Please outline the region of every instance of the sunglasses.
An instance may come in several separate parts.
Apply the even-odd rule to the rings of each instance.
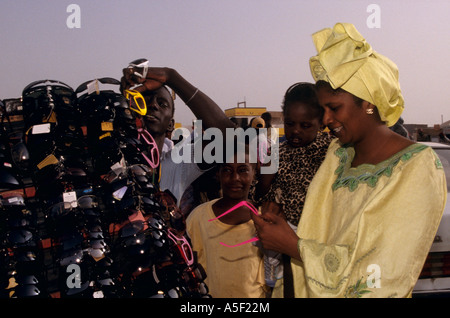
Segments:
[[[109,172],[101,176],[101,180],[106,182],[107,183],[111,183],[117,180],[123,179],[123,178],[127,177],[127,169],[125,159],[126,158],[122,156],[121,160],[112,165]]]
[[[21,218],[13,218],[7,219],[7,223],[10,228],[15,229],[27,229],[35,225],[27,218],[23,217]]]
[[[79,264],[82,262],[84,254],[83,250],[80,248],[76,248],[71,250],[65,251],[62,252],[59,259],[59,262],[61,266],[66,266],[70,264]]]
[[[166,237],[165,233],[161,230],[150,228],[149,231],[153,239],[153,245],[157,247],[157,248],[161,248],[165,246],[166,246]]]
[[[140,92],[136,90],[125,90],[124,92],[125,96],[129,101],[129,108],[135,112],[142,116],[145,116],[147,112],[147,106],[144,98]]]
[[[75,248],[81,248],[82,242],[83,244],[84,239],[83,235],[80,233],[75,233],[71,235],[66,237],[61,240],[62,249],[63,251],[67,251],[71,250]]]
[[[154,171],[147,166],[142,164],[134,164],[127,167],[129,172],[134,176],[150,176],[153,172]]]
[[[94,86],[98,86],[98,82],[105,84],[120,85],[120,81],[119,81],[116,79],[108,77],[103,77],[105,78],[96,79],[88,81],[85,82],[78,86],[76,90],[75,91],[76,94],[78,94],[86,90],[94,85]]]
[[[158,202],[149,197],[146,196],[142,196],[141,199],[142,207],[142,211],[144,214],[145,215],[150,214],[154,215],[154,213],[159,213],[161,209],[161,207]],[[148,219],[151,220],[153,220],[153,218]]]
[[[25,206],[25,200],[23,196],[19,195],[15,195],[5,198],[1,198],[1,204],[4,206],[10,206],[14,205]]]
[[[146,234],[147,233],[141,232],[132,236],[126,237],[124,237],[120,239],[120,248],[128,248],[131,250],[134,246],[135,250],[133,250],[134,254],[143,254],[145,251],[144,247],[148,245],[148,242]]]
[[[82,282],[80,288],[69,288],[65,294],[66,297],[81,298],[92,298],[93,296],[93,291],[89,284],[91,283],[89,280],[85,282]]]
[[[90,247],[92,247],[94,249],[106,249],[107,245],[107,244],[104,239],[105,238],[96,238],[94,239],[90,239],[89,242]]]
[[[27,284],[25,285],[20,285],[15,287],[10,297],[13,298],[21,298],[36,297],[40,296],[41,292],[36,285],[32,284]]]
[[[98,206],[97,199],[94,195],[84,195],[77,199],[79,200],[59,202],[51,206],[48,210],[48,215],[52,217],[56,217],[60,216],[65,215],[71,211],[75,208],[78,207],[82,209],[90,209],[94,208]]]
[[[73,89],[68,85],[60,81],[54,80],[39,80],[33,82],[29,84],[23,89],[22,96],[32,93],[35,90],[42,89],[46,89],[48,86],[62,89],[64,90],[73,91]]]
[[[101,176],[102,181],[103,181],[107,183],[111,183],[117,180],[119,180],[125,177],[126,177],[126,168],[122,167],[124,168],[120,168],[114,169],[110,171],[106,174]]]
[[[185,237],[181,237],[177,236],[169,227],[168,232],[168,236],[178,249],[184,260],[188,266],[191,266],[194,262],[194,258],[192,249],[189,243]]]
[[[215,218],[207,220],[210,222],[218,219],[239,208],[240,207],[245,206],[249,208],[255,215],[259,215],[257,210],[252,204],[245,201],[241,201],[241,202],[232,207],[231,208]],[[258,241],[260,239],[259,238],[255,236],[255,237],[237,244],[231,245],[226,244],[222,242],[219,243],[222,245],[228,247],[235,247],[243,245],[252,242]]]
[[[135,221],[130,221],[121,227],[118,234],[120,238],[123,238],[135,236],[139,233],[143,231],[145,228],[145,221],[139,220],[133,220]]]
[[[141,78],[145,79],[148,71],[149,62],[147,59],[143,58],[139,59],[137,59],[129,63],[128,69],[129,68],[135,69],[133,74]],[[136,69],[141,70],[141,72],[136,71]]]
[[[15,229],[10,231],[6,234],[6,235],[8,243],[14,248],[24,246],[22,247],[29,246],[33,246],[34,240],[34,238],[33,233],[25,229]]]
[[[36,261],[37,257],[36,253],[30,250],[17,250],[19,251],[14,251],[14,254],[15,260],[19,263],[27,262],[31,262]]]
[[[97,197],[93,195],[85,195],[78,198],[77,203],[79,208],[84,209],[90,209],[95,208],[98,206]]]
[[[18,285],[36,285],[40,282],[39,281],[34,275],[30,274],[17,274],[14,276],[13,277],[15,281]]]
[[[198,290],[200,291],[199,287],[206,278],[207,276],[206,272],[203,267],[200,263],[197,263],[193,266],[192,266],[185,268],[181,274],[182,278],[187,286],[192,290]],[[205,288],[203,288],[206,293],[208,292],[207,287],[208,286],[204,285]]]
[[[20,183],[16,177],[5,168],[5,169],[0,169],[0,191],[6,191],[20,188]]]
[[[150,167],[154,169],[158,167],[159,163],[159,158],[160,156],[158,147],[155,140],[154,139],[148,131],[142,128],[138,128],[138,140],[139,140],[143,139],[148,146],[152,146],[150,150],[150,158],[147,157],[142,151],[142,155],[150,166]]]

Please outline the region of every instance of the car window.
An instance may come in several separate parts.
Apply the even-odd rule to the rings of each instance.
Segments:
[[[446,175],[447,187],[448,191],[450,191],[450,149],[434,149],[435,151],[438,155],[441,161]]]

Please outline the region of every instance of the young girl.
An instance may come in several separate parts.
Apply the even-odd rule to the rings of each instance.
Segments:
[[[207,274],[206,283],[213,298],[262,298],[266,296],[266,290],[264,280],[264,272],[263,257],[260,249],[251,242],[256,235],[250,213],[257,213],[253,206],[243,204],[248,204],[248,193],[255,176],[256,164],[249,163],[249,156],[246,152],[244,164],[237,162],[235,154],[233,163],[222,163],[219,168],[218,175],[222,191],[222,197],[205,203],[193,210],[187,219],[187,233],[191,240],[193,249],[198,254],[198,261],[204,268]]]

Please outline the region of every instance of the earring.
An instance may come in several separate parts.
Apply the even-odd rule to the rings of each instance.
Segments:
[[[372,115],[374,113],[373,109],[370,108],[366,110],[366,112],[368,115]]]

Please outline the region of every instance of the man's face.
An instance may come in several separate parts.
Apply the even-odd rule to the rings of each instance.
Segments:
[[[166,88],[161,87],[158,90],[145,92],[143,93],[147,106],[147,113],[143,119],[145,127],[149,132],[153,135],[165,134],[173,117],[173,112],[174,108],[172,97]]]

